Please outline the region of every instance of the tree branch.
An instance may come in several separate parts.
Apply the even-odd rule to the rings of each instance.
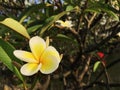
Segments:
[[[119,22],[114,26],[112,27],[108,30],[106,31],[112,31],[112,34],[107,37],[99,43],[94,45],[90,45],[89,47],[85,49],[83,53],[88,53],[93,51],[96,50],[107,42],[112,38],[119,32],[120,28],[120,22]]]

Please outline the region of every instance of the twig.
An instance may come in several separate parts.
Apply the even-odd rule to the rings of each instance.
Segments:
[[[95,82],[101,77],[104,72],[104,71],[103,69],[97,77],[96,77],[94,81],[87,86],[83,87],[86,89],[92,87],[94,87],[92,86],[97,83]],[[106,65],[106,69],[108,69],[113,66],[120,62],[119,58],[118,60],[115,60],[112,62],[107,66]],[[120,87],[119,85],[120,85],[120,84],[115,83],[117,84],[113,85],[111,84],[113,83],[107,83],[109,86],[110,87],[117,87],[117,85]],[[104,86],[106,86],[106,84],[105,82]]]
[[[90,64],[91,58],[91,56],[89,56],[89,57],[83,70],[80,76],[79,77],[78,81],[80,84],[81,87],[81,83],[82,81],[84,76],[88,70]]]
[[[89,29],[93,21],[97,14],[98,13],[94,13],[90,20],[88,22],[88,29]]]
[[[103,15],[104,14],[99,14],[99,15],[96,19],[92,20],[92,22],[89,27],[89,29],[91,29],[98,24],[98,22],[102,19]],[[105,0],[105,4],[107,4],[109,0]]]
[[[80,25],[83,19],[84,10],[87,8],[88,0],[86,0],[83,8],[82,7],[82,11],[80,15],[78,20],[77,31],[79,34],[80,28],[79,30],[80,26]]]
[[[48,87],[50,83],[50,75],[48,75],[48,77],[46,81],[43,85],[42,90],[47,90]]]
[[[110,90],[110,86],[109,85],[110,81],[109,78],[106,67],[105,66],[104,62],[102,62],[102,66],[103,66],[106,79],[106,86],[107,90]]]
[[[120,22],[119,21],[116,25],[108,29],[107,31],[112,31],[112,34],[107,37],[99,43],[94,45],[89,46],[91,47],[86,48],[86,50],[82,53],[86,53],[91,52],[98,49],[99,47],[103,45],[107,42],[119,32],[120,28],[119,24],[120,26]]]

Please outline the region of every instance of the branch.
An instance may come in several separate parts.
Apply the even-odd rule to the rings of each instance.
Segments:
[[[89,27],[90,29],[93,28],[97,23],[98,25],[98,22],[102,19],[103,15],[104,14],[99,14],[99,16],[95,19],[94,17],[94,21],[93,19]],[[105,0],[105,4],[107,4],[109,0]]]
[[[88,70],[90,64],[91,58],[91,56],[89,56],[85,66],[80,76],[79,77],[78,81],[80,84],[81,87],[81,83],[82,81],[84,76]]]
[[[87,86],[83,87],[86,89],[94,86],[95,83],[96,85],[96,81],[101,77],[104,72],[104,70],[102,70],[92,83],[91,83]],[[120,59],[116,60],[115,60],[108,65],[107,64],[106,69],[108,69],[116,64],[120,62]],[[108,82],[110,83],[105,83],[104,86],[108,86],[107,85],[110,87],[117,87],[119,86],[120,87],[119,85],[120,85],[120,84],[118,84],[112,85],[112,83]],[[118,86],[117,86],[117,85],[118,85]]]
[[[107,90],[110,90],[109,82],[110,84],[110,82],[107,70],[104,63],[102,62],[103,69],[105,74],[106,80],[106,86]]]
[[[96,50],[107,42],[112,38],[119,32],[120,28],[120,23],[119,21],[116,25],[107,30],[108,31],[112,31],[111,35],[110,35],[103,40],[99,43],[94,45],[90,45],[89,47],[85,49],[83,53],[88,53],[93,51]]]
[[[90,20],[88,20],[88,29],[89,29],[91,25],[97,14],[98,13],[94,13]]]
[[[79,29],[82,21],[83,19],[84,14],[83,16],[84,12],[85,8],[86,9],[88,4],[88,0],[87,0],[83,2],[85,2],[85,3],[83,8],[82,9],[81,7],[82,11],[79,17],[77,27],[77,31],[79,34],[80,29]]]
[[[87,90],[87,89],[92,87],[96,85],[97,85],[101,86],[106,87],[107,83],[101,82],[95,82],[93,86],[93,84],[91,85],[85,86],[84,85],[83,90]],[[120,83],[109,83],[109,87],[120,87]]]

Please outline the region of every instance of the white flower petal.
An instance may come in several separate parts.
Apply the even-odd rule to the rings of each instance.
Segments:
[[[41,63],[42,63],[42,64],[40,69],[41,73],[45,74],[49,74],[53,72],[58,68],[59,64],[59,60],[57,60],[57,58],[53,56],[49,56],[45,58],[44,59]]]
[[[51,46],[47,47],[49,48],[46,48],[40,59],[40,61],[42,64],[41,68],[40,69],[41,72],[45,74],[48,74],[54,72],[58,67],[61,59],[59,54],[55,48]]]
[[[40,59],[40,61],[41,61],[50,56],[56,57],[57,58],[56,61],[57,59],[59,63],[61,60],[61,58],[58,52],[54,47],[50,46],[48,46],[44,51]]]
[[[30,47],[33,54],[37,60],[39,60],[41,55],[45,49],[46,47],[46,42],[41,38],[37,36],[33,37],[32,37],[29,42]]]
[[[72,21],[65,21],[65,22],[64,26],[70,28],[73,26],[72,23]]]
[[[28,62],[33,62],[37,63],[39,61],[35,60],[35,59],[32,53],[25,51],[19,50],[15,50],[13,53],[16,57],[23,61]]]
[[[23,65],[20,70],[21,73],[26,76],[30,76],[36,73],[40,70],[41,66],[41,64],[32,63],[28,63],[24,65]]]

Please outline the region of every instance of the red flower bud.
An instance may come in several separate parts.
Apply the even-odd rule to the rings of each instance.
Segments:
[[[101,59],[104,58],[104,53],[100,52],[97,53],[97,54]]]

